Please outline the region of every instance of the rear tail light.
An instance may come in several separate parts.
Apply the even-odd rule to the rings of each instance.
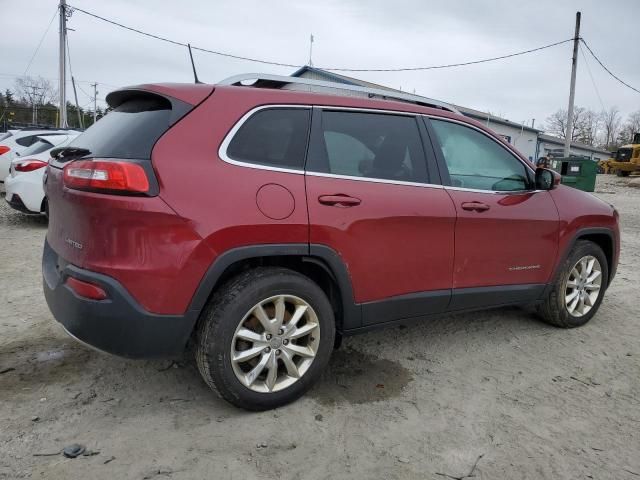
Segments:
[[[2,145],[0,145],[0,155],[2,155],[10,151],[11,150],[10,147]]]
[[[64,186],[73,189],[125,193],[149,193],[150,183],[144,168],[136,163],[120,161],[78,160],[70,163],[64,167],[63,174]]]
[[[105,290],[99,286],[92,283],[80,280],[73,277],[67,277],[65,284],[75,292],[79,296],[93,300],[105,300],[108,296]]]
[[[30,172],[47,166],[48,162],[32,159],[25,159],[27,160],[22,160],[18,162],[14,163],[14,170],[17,172]]]

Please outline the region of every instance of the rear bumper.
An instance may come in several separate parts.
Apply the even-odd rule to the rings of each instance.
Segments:
[[[62,325],[69,334],[81,342],[100,350],[120,356],[131,358],[168,358],[180,356],[184,351],[196,319],[196,312],[189,312],[184,315],[160,315],[151,313],[143,309],[117,280],[107,276],[76,267],[63,261],[45,240],[43,259],[43,289],[48,306],[56,320]],[[100,301],[80,297],[64,283],[68,275],[100,285],[108,294],[108,298]]]

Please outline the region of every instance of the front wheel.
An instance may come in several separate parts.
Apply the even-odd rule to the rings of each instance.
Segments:
[[[201,374],[208,385],[222,397],[237,406],[250,410],[264,410],[279,407],[296,399],[306,392],[318,378],[329,360],[334,345],[335,327],[333,309],[324,292],[310,279],[296,272],[282,268],[259,268],[241,274],[227,282],[214,296],[203,313],[198,327],[196,347],[196,361]]]
[[[547,296],[539,306],[538,310],[544,321],[558,327],[570,328],[584,325],[595,315],[602,301],[607,286],[608,274],[608,266],[606,258],[601,248],[596,244],[590,241],[580,240],[576,244],[559,271]]]

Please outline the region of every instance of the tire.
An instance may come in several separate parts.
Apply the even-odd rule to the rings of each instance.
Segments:
[[[552,284],[546,297],[538,307],[538,312],[545,322],[561,328],[572,328],[584,325],[595,315],[601,303],[607,287],[608,275],[608,267],[607,260],[601,248],[595,243],[584,240],[578,240],[559,270]],[[571,302],[567,303],[567,296],[571,296],[579,287],[574,288],[570,285],[575,283],[574,268],[580,270],[579,263],[584,258],[595,259],[592,272],[589,276],[599,267],[600,271],[599,279],[600,283],[597,292],[597,297],[592,294],[593,299],[583,302],[583,307],[589,307],[588,311],[580,313],[579,303],[572,312],[570,306],[576,301],[574,296]],[[585,286],[583,291],[587,293],[594,292],[593,287]],[[593,305],[587,305],[588,301]],[[594,282],[598,281],[597,277]]]
[[[617,176],[620,177],[628,177],[630,174],[630,172],[621,170],[617,170],[616,173]]]
[[[256,411],[267,410],[288,404],[303,395],[318,379],[328,362],[334,346],[335,322],[332,306],[321,288],[308,278],[294,271],[283,268],[261,268],[242,273],[225,283],[213,296],[202,314],[197,327],[195,351],[196,363],[205,382],[221,397],[240,408]],[[294,348],[305,353],[316,352],[312,358],[294,353]],[[282,329],[278,329],[276,321],[278,317],[283,318]],[[297,338],[303,331],[310,331],[305,336]],[[275,364],[276,380],[271,373]],[[299,379],[289,373],[292,371],[299,374]],[[242,358],[254,354],[248,361]],[[300,319],[295,325],[296,314]]]

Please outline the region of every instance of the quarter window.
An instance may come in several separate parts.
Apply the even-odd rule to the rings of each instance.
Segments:
[[[309,153],[307,169],[318,172],[349,176],[415,182],[427,182],[425,157],[417,124],[414,117],[386,114],[335,111],[322,111],[321,129],[314,133],[314,143]]]
[[[282,168],[297,169],[303,169],[307,142],[310,114],[309,109],[295,108],[274,108],[259,111],[250,117],[240,128],[229,144],[226,153],[231,159],[246,162]]]
[[[471,128],[455,123],[445,121],[431,120],[445,160],[453,186],[490,191],[513,191],[526,190],[529,186],[528,176],[524,165],[503,147],[487,136]]]

